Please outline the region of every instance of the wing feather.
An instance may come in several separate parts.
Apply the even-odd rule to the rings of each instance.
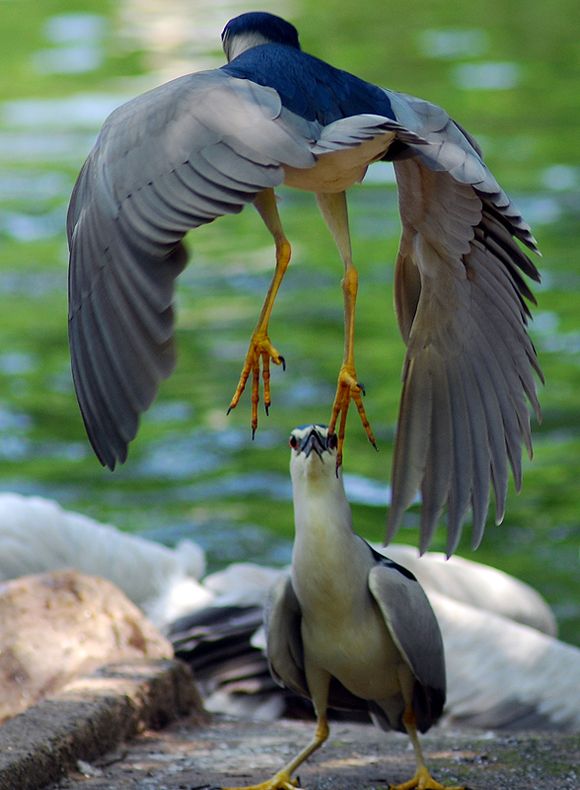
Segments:
[[[301,632],[301,612],[300,605],[293,589],[291,580],[289,576],[283,578],[271,589],[265,608],[264,617],[267,639],[267,654],[271,673],[279,684],[285,686],[301,696],[310,697],[304,669],[304,654]]]
[[[492,455],[489,437],[486,430],[482,430],[482,426],[486,426],[485,409],[479,387],[471,365],[467,363],[460,378],[464,391],[466,412],[469,423],[469,438],[472,463],[471,484],[472,530],[472,547],[476,549],[483,537],[489,502],[491,474],[490,469],[490,459]],[[455,550],[456,546],[448,544],[448,554],[452,553],[450,549]],[[460,536],[460,528],[456,531]]]
[[[174,363],[172,300],[175,280],[187,260],[181,240],[187,230],[239,211],[261,191],[283,182],[283,165],[306,169],[315,163],[303,120],[293,125],[276,92],[217,70],[186,76],[148,92],[116,110],[106,122],[80,174],[72,194],[67,220],[70,255],[69,280],[69,333],[74,381],[81,412],[92,444],[101,462],[113,469],[117,461],[126,459],[126,445],[136,434],[140,413],[151,404],[161,380],[171,373]]]
[[[440,717],[445,700],[446,682],[444,651],[440,629],[427,596],[413,574],[390,560],[375,552],[378,563],[370,570],[368,583],[370,591],[378,605],[388,628],[407,665],[413,673],[419,688],[415,688],[414,709],[419,729],[424,732]]]
[[[437,356],[437,351],[427,351],[422,363],[428,370],[432,379],[431,392],[432,401],[428,451],[425,472],[421,485],[422,502],[420,551],[424,553],[431,541],[433,532],[442,509],[449,498],[453,465],[452,428],[450,394],[447,387],[445,370]]]
[[[534,347],[527,333],[528,301],[535,301],[524,277],[540,280],[536,267],[517,245],[514,236],[535,252],[538,248],[527,224],[485,165],[473,140],[440,109],[421,100],[388,92],[398,120],[423,139],[422,145],[409,144],[401,157],[394,157],[403,230],[395,277],[395,299],[400,329],[408,347],[403,372],[403,387],[392,474],[392,499],[386,540],[392,539],[418,487],[422,496],[420,551],[428,549],[442,508],[448,507],[448,554],[456,549],[469,505],[473,516],[473,545],[480,543],[485,524],[491,484],[496,497],[496,519],[500,522],[505,511],[509,464],[518,490],[522,481],[521,446],[525,446],[531,457],[532,447],[528,401],[541,418],[534,373],[542,378]],[[420,442],[414,434],[427,428],[429,437]]]
[[[473,484],[473,473],[472,442],[469,419],[469,402],[466,397],[463,380],[456,367],[450,365],[446,370],[447,379],[446,388],[449,395],[450,416],[452,429],[450,436],[451,448],[453,455],[451,463],[454,470],[463,470],[463,474],[451,474],[448,502],[448,531],[447,554],[452,555],[456,549],[461,533],[462,519],[469,506]]]

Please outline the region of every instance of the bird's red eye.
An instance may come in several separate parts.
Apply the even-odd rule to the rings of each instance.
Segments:
[[[289,444],[292,449],[296,449],[298,445],[298,441],[296,436],[292,435],[291,435],[289,439]]]
[[[338,444],[338,440],[337,435],[333,433],[328,436],[327,442],[328,446],[331,450],[332,450],[337,448]]]

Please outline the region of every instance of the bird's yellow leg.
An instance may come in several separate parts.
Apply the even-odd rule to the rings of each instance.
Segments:
[[[295,790],[300,787],[298,780],[292,779],[292,775],[300,765],[308,759],[313,752],[320,748],[327,739],[329,734],[329,729],[326,715],[318,718],[314,737],[306,747],[271,778],[259,784],[250,786],[231,788],[222,788],[222,790]]]
[[[425,763],[416,728],[415,717],[411,707],[407,707],[403,719],[404,724],[413,746],[416,758],[417,768],[414,776],[409,780],[403,783],[389,786],[389,790],[465,790],[464,787],[444,785],[438,782],[431,776],[430,772]]]
[[[342,284],[344,300],[344,354],[338,377],[337,387],[328,428],[330,433],[334,433],[338,422],[337,468],[341,465],[347,415],[351,400],[355,403],[364,428],[370,442],[376,449],[376,441],[366,414],[362,400],[364,388],[357,378],[354,355],[355,319],[356,300],[358,289],[358,273],[353,264],[347,212],[346,196],[344,192],[338,193],[318,193],[317,198],[320,209],[332,234],[344,264],[345,272]]]
[[[228,409],[228,414],[236,407],[244,390],[250,374],[252,374],[251,417],[252,436],[254,436],[258,423],[259,384],[261,367],[264,392],[264,404],[267,415],[271,404],[270,381],[270,361],[285,368],[285,359],[272,344],[268,334],[269,323],[275,299],[289,264],[291,255],[291,247],[284,233],[277,208],[275,195],[273,189],[267,189],[258,195],[254,203],[257,209],[274,239],[276,248],[276,264],[274,274],[260,313],[257,324],[253,332],[237,387]]]

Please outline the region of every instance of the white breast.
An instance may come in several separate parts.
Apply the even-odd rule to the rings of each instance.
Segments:
[[[335,677],[352,693],[363,699],[376,700],[386,699],[400,691],[397,667],[403,663],[401,655],[394,643],[382,616],[368,595],[367,606],[358,606],[355,617],[342,617],[335,612],[325,621],[304,616],[302,622],[302,635],[306,661],[325,670]]]

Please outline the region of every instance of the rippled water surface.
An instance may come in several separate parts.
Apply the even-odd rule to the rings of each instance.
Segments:
[[[288,560],[292,526],[286,438],[294,424],[327,420],[342,349],[342,312],[339,259],[309,194],[281,192],[282,219],[294,247],[293,262],[276,305],[270,333],[288,362],[287,372],[273,371],[273,407],[269,418],[263,416],[255,442],[250,441],[248,397],[229,418],[225,414],[273,264],[270,239],[252,209],[191,233],[192,263],[183,274],[177,294],[179,365],[143,422],[127,464],[112,475],[99,467],[86,443],[71,384],[66,337],[66,247],[63,221],[74,178],[105,116],[123,100],[176,75],[222,63],[218,36],[226,20],[246,8],[237,2],[208,3],[191,0],[124,0],[120,2],[4,0],[0,5],[3,68],[0,77],[0,467],[3,489],[53,496],[64,505],[167,542],[189,535],[207,547],[212,566],[243,557],[279,563]],[[543,253],[533,336],[547,380],[541,394],[545,420],[535,428],[535,460],[525,464],[524,490],[518,497],[511,487],[505,523],[499,528],[491,523],[477,556],[532,582],[555,605],[564,638],[580,644],[579,581],[580,493],[580,265],[578,260],[580,192],[579,128],[580,6],[566,0],[553,3],[486,0],[468,7],[440,1],[392,6],[320,0],[315,4],[280,0],[261,7],[289,16],[302,32],[303,48],[373,81],[439,102],[479,138],[491,167],[533,225]],[[381,447],[375,454],[352,414],[344,470],[358,530],[373,540],[382,537],[403,350],[392,309],[392,266],[398,243],[399,225],[392,171],[382,164],[349,196],[354,249],[360,272],[358,368],[367,389],[366,405]],[[416,543],[417,509],[409,513],[401,539]],[[470,557],[468,534],[460,550]]]

